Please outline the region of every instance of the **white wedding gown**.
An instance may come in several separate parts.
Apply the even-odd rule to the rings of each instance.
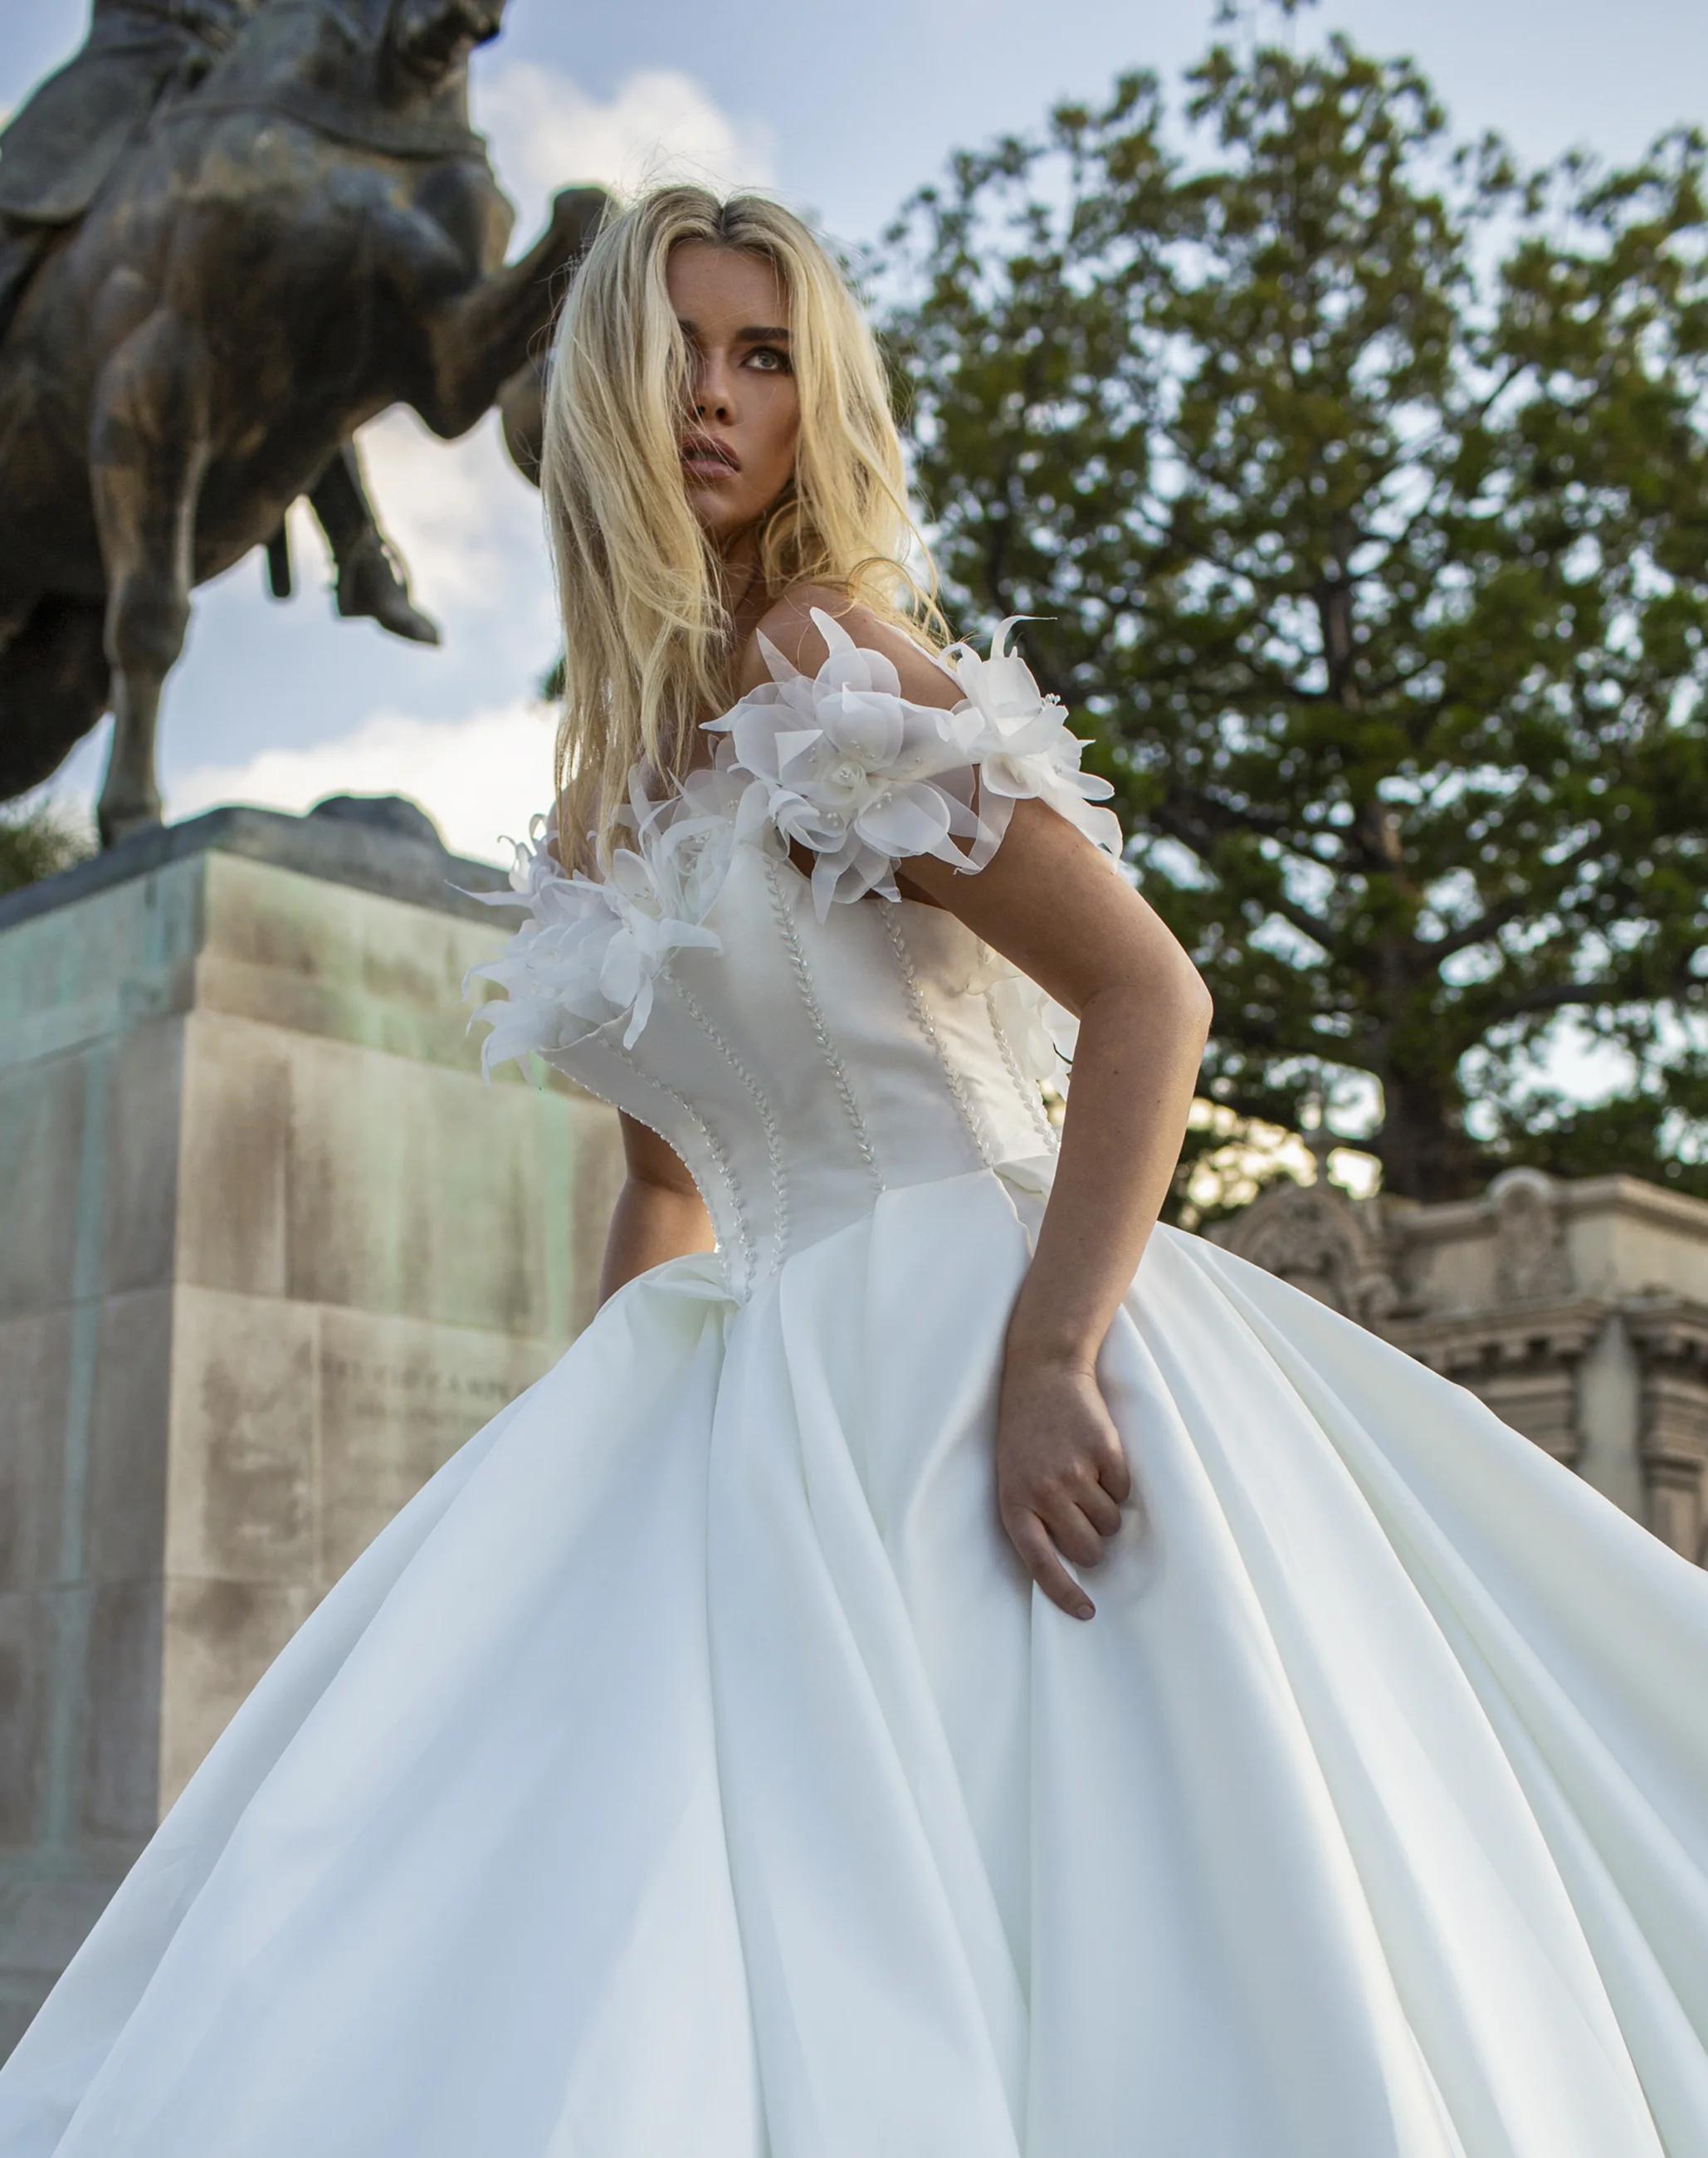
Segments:
[[[1077,1623],[1032,1588],[994,1514],[991,1438],[1004,1326],[1050,1184],[1053,1135],[1038,1095],[1062,1015],[950,914],[895,896],[894,860],[928,849],[981,864],[1014,795],[1041,795],[1106,849],[1116,840],[1062,716],[1017,659],[957,650],[955,710],[907,704],[887,663],[820,617],[834,649],[814,679],[787,668],[725,717],[717,766],[661,803],[637,779],[634,844],[604,883],[564,879],[539,848],[518,849],[522,925],[494,965],[493,1058],[536,1050],[668,1138],[704,1193],[720,1248],[658,1265],[613,1296],[559,1363],[472,1438],[370,1544],[270,1667],[156,1832],[0,2077],[3,2158],[1703,2158],[1708,2152],[1708,1578],[1454,1385],[1301,1293],[1190,1234],[1157,1231],[1099,1360],[1138,1488]]]

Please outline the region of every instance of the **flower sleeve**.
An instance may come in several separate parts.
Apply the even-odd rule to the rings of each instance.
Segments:
[[[1079,770],[1083,742],[1071,733],[1060,700],[1042,694],[1025,663],[1004,648],[1013,616],[997,627],[988,657],[957,643],[937,662],[963,692],[952,707],[916,703],[904,694],[895,664],[884,652],[859,645],[823,609],[810,610],[828,651],[814,676],[796,669],[767,638],[759,639],[774,680],[750,693],[706,731],[725,734],[718,761],[747,782],[751,818],[766,815],[787,842],[801,844],[814,858],[812,883],[815,911],[821,922],[836,901],[855,901],[870,891],[895,900],[895,864],[910,856],[931,854],[967,872],[983,868],[1001,843],[1017,799],[1042,798],[1117,862],[1123,847],[1119,820],[1096,803],[1113,792],[1108,781]]]
[[[470,1017],[491,1029],[481,1047],[483,1077],[504,1061],[524,1063],[530,1051],[550,1060],[596,1029],[623,1020],[622,1046],[631,1048],[651,1014],[655,978],[672,952],[689,946],[721,949],[721,940],[700,920],[716,890],[707,849],[688,844],[701,839],[708,818],[660,820],[637,782],[632,782],[631,815],[637,844],[617,849],[607,879],[564,874],[553,853],[556,811],[531,819],[528,842],[516,842],[508,889],[467,894],[487,905],[519,908],[524,917],[497,958],[467,969],[462,985],[465,1000],[475,978],[493,980],[505,994],[482,1003]]]

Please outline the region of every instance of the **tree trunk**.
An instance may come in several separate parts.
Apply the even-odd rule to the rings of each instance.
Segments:
[[[1401,1076],[1382,1074],[1385,1115],[1372,1147],[1382,1164],[1384,1190],[1422,1201],[1443,1201],[1475,1196],[1484,1185],[1480,1150],[1464,1130],[1463,1100],[1451,1082],[1442,1084],[1433,1074],[1412,1072]]]

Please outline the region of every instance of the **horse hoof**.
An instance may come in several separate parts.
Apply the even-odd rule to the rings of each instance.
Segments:
[[[152,803],[124,807],[97,805],[96,824],[102,849],[111,849],[135,835],[157,829],[162,823],[162,806],[157,798]]]

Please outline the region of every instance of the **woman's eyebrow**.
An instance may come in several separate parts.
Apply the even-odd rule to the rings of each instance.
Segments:
[[[735,341],[757,341],[765,340],[790,342],[791,333],[787,327],[748,325],[735,333]],[[679,326],[689,334],[698,334],[698,326],[691,319],[678,317]]]

